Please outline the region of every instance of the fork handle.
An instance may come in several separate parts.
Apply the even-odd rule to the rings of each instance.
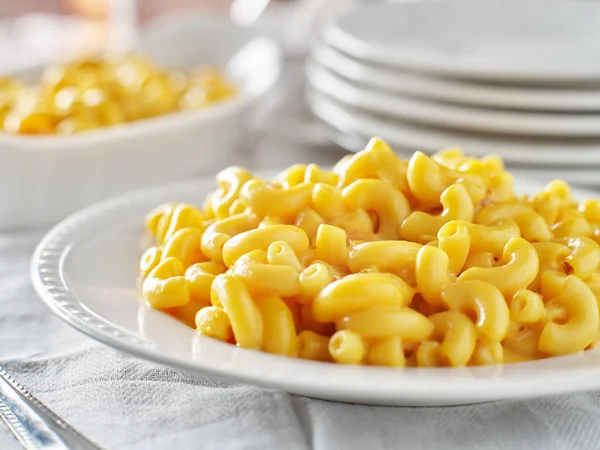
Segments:
[[[0,415],[27,450],[102,450],[99,446],[82,435],[28,391],[0,366]]]
[[[21,444],[28,450],[69,450],[64,442],[48,425],[42,418],[33,405],[30,403],[0,375],[0,415]]]

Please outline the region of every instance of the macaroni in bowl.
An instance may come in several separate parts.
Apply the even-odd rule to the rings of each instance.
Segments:
[[[30,135],[67,135],[141,120],[180,111],[197,110],[231,98],[236,94],[236,89],[223,73],[215,67],[206,67],[186,72],[165,69],[158,67],[140,55],[128,54],[113,58],[81,59],[62,65],[53,65],[46,68],[36,84],[29,86],[14,78],[0,76],[0,131],[7,134]]]
[[[533,196],[517,196],[513,189],[513,180],[498,157],[468,158],[458,149],[446,149],[430,157],[417,151],[408,161],[398,158],[384,141],[374,137],[363,152],[343,158],[330,172],[312,164],[291,166],[271,181],[260,180],[239,166],[226,169],[217,175],[218,189],[206,199],[203,208],[181,203],[164,204],[148,214],[147,227],[157,243],[142,256],[143,296],[150,306],[166,311],[196,328],[201,334],[249,349],[320,361],[388,366],[462,366],[517,362],[578,352],[594,347],[599,340],[600,258],[600,201],[575,202],[566,183],[555,180]]]

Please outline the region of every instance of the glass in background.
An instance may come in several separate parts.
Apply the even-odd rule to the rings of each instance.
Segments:
[[[306,52],[308,43],[317,21],[338,10],[364,0],[172,0],[168,1],[160,0],[139,0],[139,16],[142,26],[153,21],[169,16],[174,17],[207,12],[228,14],[233,22],[241,26],[251,26],[259,28],[280,43],[289,56],[301,56]]]
[[[0,73],[8,73],[46,64],[108,49],[126,49],[134,45],[138,26],[137,0],[0,0]]]
[[[186,13],[218,12],[230,15],[233,21],[243,26],[256,26],[280,42],[288,55],[304,55],[316,21],[339,8],[362,0],[0,0],[0,74],[99,51],[107,48],[111,50],[126,50],[134,45],[140,29],[153,21],[165,16]]]

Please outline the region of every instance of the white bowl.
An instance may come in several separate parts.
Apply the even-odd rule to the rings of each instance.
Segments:
[[[195,21],[176,26],[155,27],[141,37],[139,47],[152,61],[167,67],[189,68],[204,64],[214,64],[224,67],[227,74],[241,88],[236,98],[193,112],[180,112],[132,123],[70,136],[37,137],[0,135],[0,229],[38,226],[53,223],[86,205],[125,191],[145,186],[214,172],[232,163],[233,155],[239,143],[246,113],[278,81],[281,65],[281,52],[274,42],[248,29],[235,26],[221,17],[195,17]]]

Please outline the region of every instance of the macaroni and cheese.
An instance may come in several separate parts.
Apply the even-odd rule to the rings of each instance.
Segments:
[[[235,94],[235,88],[218,69],[209,67],[186,72],[160,69],[139,55],[127,55],[112,59],[82,59],[67,64],[49,66],[35,85],[26,85],[17,79],[6,77],[0,79],[0,130],[8,134],[49,135],[66,135],[143,119],[178,111],[195,110],[231,97]]]
[[[444,150],[430,157],[417,151],[409,160],[400,159],[383,140],[374,137],[363,151],[344,158],[329,171],[312,164],[291,166],[269,182],[235,166],[217,175],[218,188],[201,207],[180,203],[163,204],[148,214],[146,225],[156,243],[143,254],[140,265],[144,298],[150,305],[196,325],[197,333],[246,348],[292,357],[341,363],[392,366],[463,366],[518,362],[583,351],[597,345],[600,334],[600,201],[575,202],[567,184],[556,180],[534,195],[516,195],[511,177],[498,157],[470,158],[457,149]]]

